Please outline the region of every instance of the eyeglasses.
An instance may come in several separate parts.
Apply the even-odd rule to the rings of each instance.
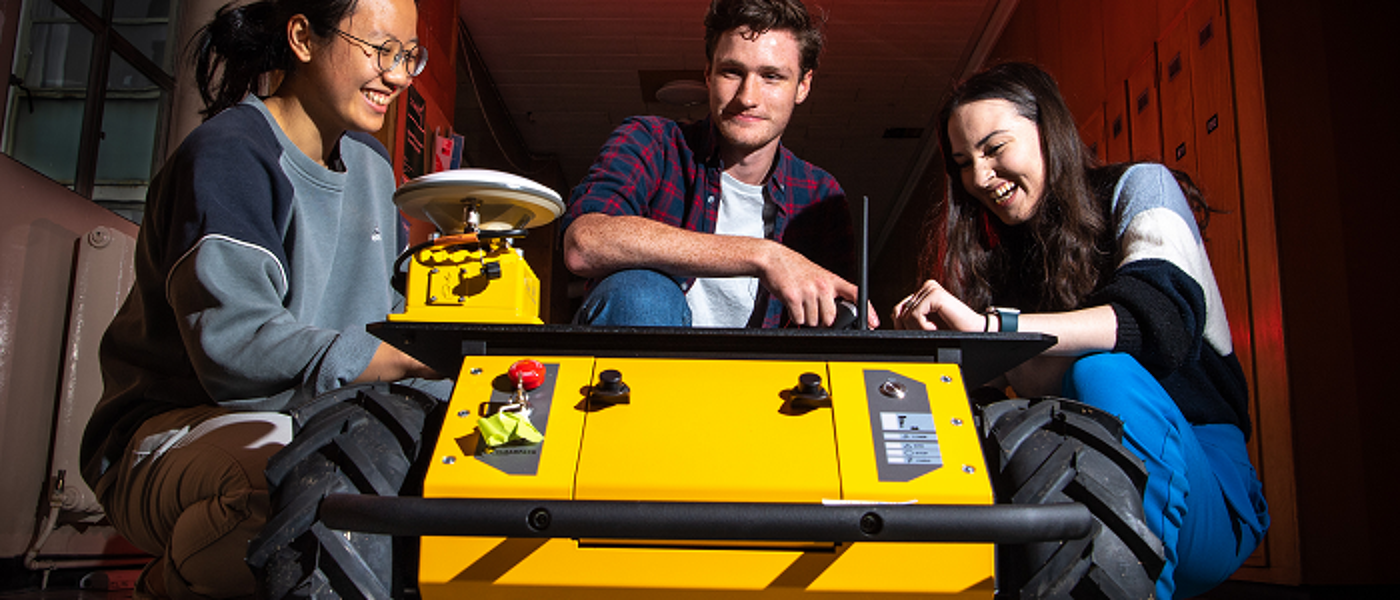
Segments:
[[[403,64],[409,77],[417,77],[425,68],[428,58],[428,53],[425,47],[417,45],[405,50],[403,44],[395,38],[377,45],[335,28],[331,29],[337,33],[351,40],[374,50],[373,56],[382,73],[392,71]]]

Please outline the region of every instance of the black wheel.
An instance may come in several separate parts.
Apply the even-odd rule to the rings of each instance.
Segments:
[[[392,536],[331,530],[318,520],[320,500],[330,493],[357,493],[389,496],[420,494],[427,453],[431,451],[441,417],[440,402],[413,388],[389,384],[351,385],[323,395],[293,412],[294,440],[269,460],[266,473],[271,495],[271,516],[261,535],[251,543],[247,560],[260,582],[262,596],[275,600],[286,598],[332,598],[383,599],[400,597],[406,582],[395,581],[395,554],[417,551],[406,540],[396,545]]]
[[[1073,400],[1051,398],[1035,400],[1007,400],[986,405],[980,414],[984,445],[997,502],[1020,504],[1082,503],[1088,507],[1096,522],[1089,536],[1078,540],[1000,546],[996,549],[998,598],[1078,598],[1143,599],[1154,595],[1156,578],[1164,564],[1162,543],[1149,529],[1143,517],[1142,498],[1147,476],[1140,459],[1121,444],[1122,423],[1110,414]]]

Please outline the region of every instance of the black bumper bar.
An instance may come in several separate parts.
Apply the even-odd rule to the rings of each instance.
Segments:
[[[1077,539],[1089,535],[1093,520],[1086,506],[1076,503],[1044,505],[832,505],[780,503],[740,503],[504,500],[367,496],[350,494],[332,494],[321,501],[320,518],[331,529],[406,536],[499,536],[521,538],[573,538],[577,539],[795,542],[965,542],[1012,544]]]

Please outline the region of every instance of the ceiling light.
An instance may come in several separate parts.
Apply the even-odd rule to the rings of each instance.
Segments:
[[[655,95],[657,100],[666,104],[685,107],[693,106],[705,103],[708,99],[708,88],[703,82],[687,79],[680,79],[667,82],[658,89]]]

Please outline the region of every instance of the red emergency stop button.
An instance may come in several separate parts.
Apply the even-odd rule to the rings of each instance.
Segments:
[[[509,379],[525,390],[534,390],[544,383],[546,373],[545,367],[541,362],[531,359],[525,359],[514,362],[508,369]]]

